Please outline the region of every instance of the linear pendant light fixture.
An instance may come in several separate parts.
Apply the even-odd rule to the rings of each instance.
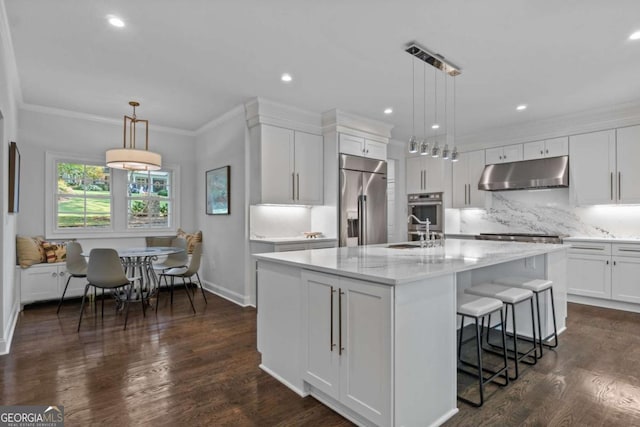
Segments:
[[[448,112],[447,108],[448,100],[447,81],[446,76],[456,77],[461,74],[461,69],[450,62],[445,60],[443,56],[432,53],[425,49],[415,43],[409,43],[406,48],[405,51],[414,57],[434,67],[434,120],[432,127],[434,131],[434,143],[433,147],[429,152],[426,136],[426,128],[425,131],[425,137],[420,146],[420,154],[435,157],[440,157],[440,148],[438,142],[439,133],[443,130],[438,121],[438,109],[437,104],[438,100],[437,91],[437,70],[445,73],[444,84],[444,134],[445,140],[442,152],[442,158],[454,161],[458,161],[458,153],[455,144],[455,127],[456,123],[455,116],[456,112],[455,105],[455,78],[453,82],[454,87],[453,96],[453,123],[452,130],[448,129]],[[418,151],[417,142],[415,136],[415,129],[413,129],[413,134],[409,141],[409,153],[415,153]],[[415,115],[415,96],[412,92],[413,102],[413,112]],[[449,142],[453,143],[453,151],[449,150]],[[426,101],[426,78],[424,100]],[[449,138],[447,134],[452,132],[452,138]],[[425,109],[425,129],[426,127],[426,107]],[[415,90],[415,84],[412,84],[413,90]]]
[[[134,170],[149,171],[161,169],[161,156],[160,154],[149,151],[149,143],[148,120],[137,119],[135,110],[140,104],[136,101],[130,101],[129,103],[133,108],[133,112],[132,117],[125,115],[124,119],[123,148],[111,149],[106,152],[106,160],[107,166],[115,169]],[[145,127],[145,149],[136,149],[136,123],[142,123]],[[129,133],[129,141],[127,145],[127,133]]]

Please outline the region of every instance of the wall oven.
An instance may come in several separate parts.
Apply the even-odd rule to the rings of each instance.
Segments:
[[[430,232],[442,233],[444,229],[443,201],[442,200],[443,193],[422,193],[418,194],[408,194],[408,216],[413,215],[423,221],[429,219],[430,223],[429,228]],[[408,225],[408,240],[413,241],[420,240],[420,230],[423,230],[415,219],[411,219]]]

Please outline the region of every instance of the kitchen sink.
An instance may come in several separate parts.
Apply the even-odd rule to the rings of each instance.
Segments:
[[[418,244],[410,244],[404,243],[402,244],[396,244],[388,245],[387,248],[394,249],[404,249],[417,248],[421,246]]]

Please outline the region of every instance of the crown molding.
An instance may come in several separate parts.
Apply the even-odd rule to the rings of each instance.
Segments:
[[[640,124],[640,101],[632,101],[625,103],[591,109],[551,118],[528,122],[518,125],[487,130],[472,134],[468,134],[455,138],[459,149],[462,145],[466,151],[482,148],[488,148],[512,144],[522,143],[591,132],[628,126]]]
[[[0,39],[2,42],[2,49],[4,53],[4,58],[8,74],[9,85],[12,91],[16,103],[18,107],[22,106],[23,102],[20,80],[17,67],[9,23],[4,0],[0,0]]]
[[[248,127],[251,128],[260,124],[267,124],[310,133],[318,135],[322,135],[322,117],[320,114],[272,101],[264,98],[256,97],[245,103],[246,119]]]
[[[122,120],[102,116],[68,110],[31,104],[22,103],[19,108],[22,110],[32,112],[63,117],[73,119],[77,119],[90,121],[112,125],[122,126]],[[169,127],[160,126],[149,124],[150,131],[152,131],[187,136],[196,136],[196,132],[192,131]]]
[[[203,125],[197,129],[194,133],[197,137],[208,131],[230,120],[239,114],[245,114],[245,105],[241,104],[213,119]]]
[[[338,109],[334,109],[322,113],[322,123],[323,131],[326,133],[336,129],[341,132],[352,133],[356,132],[358,135],[361,133],[372,135],[382,138],[386,141],[391,138],[391,131],[394,125],[343,111]]]

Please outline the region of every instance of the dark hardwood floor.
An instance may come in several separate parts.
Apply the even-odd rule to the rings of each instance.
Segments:
[[[157,318],[152,310],[144,319],[139,305],[132,304],[127,331],[122,331],[123,316],[114,314],[112,302],[106,305],[104,321],[88,310],[80,334],[76,330],[80,303],[78,299],[65,303],[59,316],[55,315],[56,303],[29,306],[21,313],[14,337],[11,354],[0,357],[0,388],[2,404],[64,404],[66,425],[150,425],[295,426],[349,426],[349,422],[310,397],[302,399],[258,368],[259,356],[256,350],[256,313],[208,293],[208,305],[196,294],[197,315],[193,315],[184,291],[178,288],[173,308],[163,294]],[[548,426],[640,426],[640,315],[570,304],[568,329],[561,337],[561,345],[557,351],[548,351],[537,366],[523,368],[520,379],[506,388],[488,386],[488,398],[484,408],[478,409],[459,403],[460,412],[446,426]]]

